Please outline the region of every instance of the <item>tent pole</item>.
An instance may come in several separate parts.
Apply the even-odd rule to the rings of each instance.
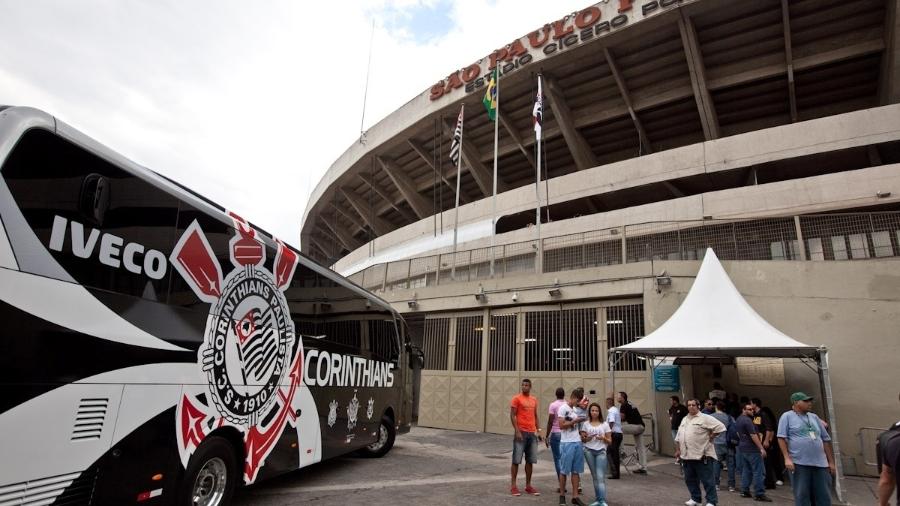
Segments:
[[[613,399],[614,403],[616,399],[615,391],[616,393],[615,386],[615,362],[614,358],[616,354],[616,351],[611,351],[608,358],[609,362],[610,375],[611,383],[611,395]]]
[[[836,469],[835,478],[835,490],[838,500],[843,503],[844,501],[843,484],[843,473],[841,453],[839,444],[837,422],[834,407],[833,397],[830,379],[830,371],[828,359],[828,352],[826,346],[822,346],[818,348],[819,375],[826,412],[830,426],[830,435],[832,440],[832,444]]]
[[[651,415],[656,415],[656,407],[655,380],[656,356],[648,356],[650,363],[651,371],[651,377],[649,383],[649,407]],[[659,439],[658,434],[658,420],[654,420],[652,423],[653,427],[652,438],[654,452],[658,455],[662,452],[658,443]]]

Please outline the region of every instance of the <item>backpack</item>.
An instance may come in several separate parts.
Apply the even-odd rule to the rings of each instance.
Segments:
[[[736,422],[733,418],[729,416],[729,423],[726,429],[726,443],[731,447],[735,447],[739,444],[740,440],[739,434],[737,430],[737,426]]]
[[[884,452],[886,450],[889,443],[900,436],[900,422],[896,423],[889,429],[881,433],[878,437],[876,441],[877,470],[879,475],[881,474],[884,457]]]

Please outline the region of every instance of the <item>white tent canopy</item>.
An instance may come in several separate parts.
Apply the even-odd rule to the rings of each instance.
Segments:
[[[835,486],[838,499],[843,501],[842,470],[828,366],[828,355],[826,347],[813,347],[795,340],[775,328],[759,315],[746,301],[733,284],[713,251],[709,247],[693,284],[683,303],[666,322],[650,334],[632,343],[610,349],[609,363],[614,389],[616,356],[628,353],[652,357],[689,357],[712,358],[737,357],[770,357],[797,358],[816,362],[825,406],[830,424],[834,455],[838,472]]]
[[[818,348],[801,343],[782,333],[767,322],[749,305],[734,286],[712,249],[708,249],[695,281],[684,301],[674,314],[661,326],[649,335],[633,343],[615,348],[616,351],[658,356],[709,357],[730,357],[743,356],[766,357],[796,357],[801,355],[813,358]]]

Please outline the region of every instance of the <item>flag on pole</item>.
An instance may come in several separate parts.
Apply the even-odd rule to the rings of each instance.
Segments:
[[[496,121],[497,103],[497,84],[499,64],[492,73],[483,99],[483,103],[487,111],[489,117],[491,121]]]
[[[453,139],[450,148],[450,159],[454,164],[458,164],[459,162],[461,143],[463,124],[463,117],[464,109],[461,108],[453,135]]]
[[[537,142],[541,140],[543,112],[542,90],[541,76],[538,74],[538,84],[534,107],[533,110],[533,118],[535,135]]]

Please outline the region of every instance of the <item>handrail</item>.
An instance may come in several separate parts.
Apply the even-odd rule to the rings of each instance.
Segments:
[[[781,217],[742,218],[730,220],[714,219],[648,222],[550,237],[495,246],[494,256],[489,247],[429,255],[373,265],[348,277],[369,290],[410,289],[452,283],[490,279],[490,258],[494,258],[494,278],[545,273],[654,260],[700,260],[707,247],[712,247],[721,260],[843,260],[900,257],[900,211],[818,214]]]

